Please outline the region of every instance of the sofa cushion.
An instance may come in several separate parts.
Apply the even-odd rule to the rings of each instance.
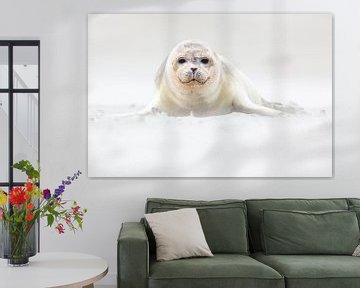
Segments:
[[[356,213],[358,218],[358,223],[360,228],[360,199],[358,198],[348,198],[347,200],[348,202],[349,210],[357,212]]]
[[[360,258],[351,256],[335,255],[266,255],[263,253],[256,253],[251,256],[257,260],[273,268],[285,277],[286,288],[316,288],[320,287],[333,288],[356,288],[360,287]]]
[[[149,284],[149,288],[160,288],[164,287],[179,288],[220,288],[248,287],[267,288],[285,288],[284,279],[277,271],[245,255],[225,254],[215,254],[214,257],[204,259],[204,258],[183,259],[174,261],[158,262],[154,260],[150,261]]]
[[[166,199],[156,199],[152,198],[147,200],[146,213],[150,213],[163,212],[171,210],[190,207],[193,208],[197,208],[204,234],[210,249],[213,253],[231,253],[248,254],[248,245],[246,211],[245,202],[240,200],[227,200],[205,201],[180,200]],[[153,239],[149,230],[149,239]]]
[[[358,220],[358,224],[360,228],[360,204],[359,206],[351,205],[349,208],[350,211],[354,211],[356,213]]]
[[[360,198],[349,198],[347,199],[348,203],[348,206],[360,206]]]
[[[346,210],[338,211],[311,212],[276,210],[262,210],[262,232],[264,248],[266,254],[327,254],[352,255],[359,242],[359,236],[360,236],[357,217],[355,212]]]
[[[253,251],[262,251],[261,238],[260,228],[261,218],[260,210],[267,209],[291,210],[308,211],[316,211],[339,210],[348,210],[347,199],[255,199],[253,200],[246,200],[246,204],[247,208],[250,239],[251,247]]]
[[[178,259],[181,258],[198,257],[213,256],[209,248],[205,238],[197,211],[195,208],[187,208],[169,211],[158,213],[145,214],[145,217],[148,222],[155,237],[157,246],[156,254],[157,260],[161,261]]]

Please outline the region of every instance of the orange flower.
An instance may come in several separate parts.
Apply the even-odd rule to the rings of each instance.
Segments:
[[[30,182],[26,182],[28,183],[25,183],[26,190],[29,192],[33,191],[33,187],[31,183]]]
[[[27,193],[24,195],[25,200],[29,200],[31,197],[31,195]]]
[[[34,207],[35,206],[31,203],[29,203],[28,205],[27,203],[26,209],[29,210],[33,209]]]
[[[33,215],[32,214],[28,214],[27,216],[26,214],[26,219],[27,221],[31,221],[33,219]]]

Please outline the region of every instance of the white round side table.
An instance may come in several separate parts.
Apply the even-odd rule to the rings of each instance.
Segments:
[[[108,265],[106,261],[99,257],[85,254],[64,252],[64,253],[56,252],[58,253],[39,253],[35,256],[30,258],[29,265],[21,267],[9,267],[5,259],[0,259],[0,286],[8,288],[77,288],[83,287],[90,288],[94,287],[94,283],[104,277],[108,271]]]

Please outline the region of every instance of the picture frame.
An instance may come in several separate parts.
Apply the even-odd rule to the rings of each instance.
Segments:
[[[88,87],[88,177],[241,177],[245,178],[260,177],[333,177],[332,113],[333,91],[333,30],[333,15],[328,13],[181,13],[163,14],[150,13],[146,14],[88,14],[88,59],[89,64]],[[173,49],[183,41],[203,43],[243,75],[265,101],[289,108],[278,115],[262,115],[256,110],[249,110],[242,104],[229,112],[216,114],[212,109],[208,115],[201,110],[185,111],[184,115],[173,113],[173,105],[169,110],[158,104],[156,79],[162,64],[166,62]]]

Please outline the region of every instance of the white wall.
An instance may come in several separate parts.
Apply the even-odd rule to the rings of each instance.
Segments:
[[[76,251],[96,254],[105,258],[110,264],[109,276],[102,283],[115,284],[116,274],[116,240],[121,223],[125,221],[137,221],[143,214],[145,199],[149,197],[188,198],[197,199],[277,197],[358,197],[360,182],[359,172],[360,158],[360,70],[360,39],[358,31],[360,26],[360,2],[356,0],[255,0],[222,1],[150,0],[60,0],[56,1],[40,0],[0,0],[0,39],[41,39],[41,148],[42,180],[43,186],[54,187],[65,176],[78,169],[85,172],[82,178],[69,189],[67,196],[76,199],[89,209],[83,233],[79,233],[75,236],[69,233],[64,236],[60,236],[47,229],[42,229],[42,241],[41,246],[43,251]],[[87,165],[87,13],[117,13],[138,11],[212,11],[267,12],[271,11],[312,12],[333,12],[335,16],[335,37],[334,158],[334,178],[330,179],[115,179],[90,179],[86,177]]]

